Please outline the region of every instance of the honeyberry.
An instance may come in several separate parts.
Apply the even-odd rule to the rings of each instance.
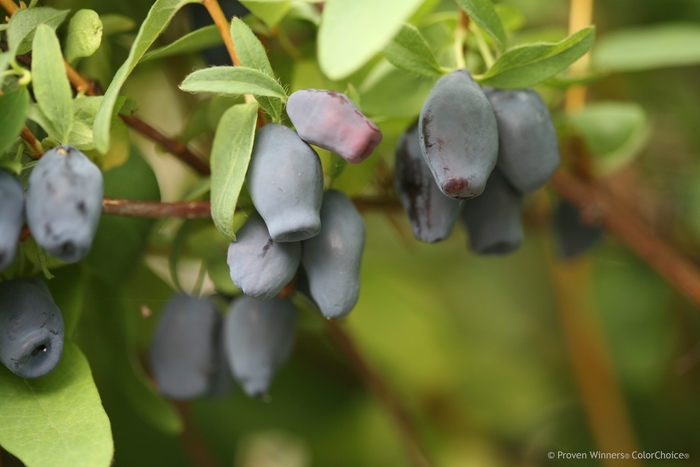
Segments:
[[[510,253],[519,248],[523,240],[523,232],[521,219],[522,209],[522,195],[514,189],[497,167],[490,176],[485,189],[481,196],[463,203],[462,212],[462,219],[468,231],[471,249],[476,253],[482,255],[502,255]]]
[[[275,372],[286,361],[293,347],[297,318],[295,308],[289,299],[275,298],[263,302],[247,296],[242,296],[232,301],[224,326],[224,339],[227,357],[234,377],[249,396],[259,398],[266,395]]]
[[[162,311],[150,348],[149,356],[151,368],[160,392],[173,399],[186,400],[208,395],[217,395],[230,389],[232,382],[222,349],[222,317],[211,300],[181,294],[177,294],[169,300]]]
[[[602,236],[602,230],[598,227],[586,224],[582,222],[579,210],[573,205],[563,199],[557,207],[554,216],[554,227],[558,238],[561,254],[566,258],[572,258],[588,251],[599,241]]]
[[[560,164],[560,156],[557,135],[549,110],[539,94],[532,89],[502,90],[487,88],[486,94],[494,109],[498,125],[499,149],[497,165],[503,174],[518,191],[525,194],[533,192],[542,187],[549,179]]]
[[[233,284],[246,294],[260,300],[268,300],[277,295],[287,283],[291,281],[299,266],[301,255],[301,242],[278,243],[272,239],[264,222],[259,215],[253,214],[246,222],[237,234],[237,241],[230,244],[228,251],[228,263]]]
[[[306,142],[334,152],[353,164],[361,163],[369,157],[382,140],[382,134],[378,127],[362,113],[354,103],[345,95],[335,91],[315,89],[304,89],[293,93],[288,100],[286,109],[290,120],[301,138]]]
[[[480,195],[484,189],[487,180],[496,163],[498,152],[498,129],[493,109],[481,88],[471,77],[467,70],[459,69],[441,78],[434,87],[421,108],[419,123],[420,144],[423,154],[441,191],[447,196],[457,199],[467,199]]]
[[[16,279],[0,283],[0,360],[10,371],[24,378],[38,378],[51,372],[58,365],[63,351],[65,330],[63,318],[46,284],[35,278],[28,279]]]
[[[24,212],[24,193],[22,185],[16,178],[4,170],[0,169],[0,271],[4,270],[14,259],[19,238],[23,224]]]
[[[351,312],[359,298],[361,260],[365,242],[365,227],[363,219],[349,198],[340,191],[330,190],[325,193],[321,210],[322,230],[316,237],[302,242],[302,263],[307,276],[311,297],[316,302],[324,316],[328,318],[340,318]]]
[[[53,256],[67,262],[76,262],[86,256],[90,249],[100,219],[103,194],[103,178],[99,169],[81,151],[71,146],[59,146],[45,153],[36,165],[29,178],[26,200],[27,223],[37,244]]]
[[[460,202],[444,195],[437,185],[421,151],[417,124],[413,124],[402,136],[397,144],[394,177],[394,184],[400,200],[409,217],[414,235],[418,240],[431,243],[443,240],[449,236],[459,216],[460,208]]]
[[[271,123],[261,128],[256,135],[251,162],[247,176],[247,186],[256,209],[263,219],[273,240],[277,242],[291,242],[303,240],[317,235],[321,228],[319,214],[323,193],[323,175],[320,159],[313,149],[292,130],[282,125]]]

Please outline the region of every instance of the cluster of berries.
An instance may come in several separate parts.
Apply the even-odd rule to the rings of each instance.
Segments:
[[[438,81],[423,105],[418,122],[410,127],[401,138],[396,149],[395,188],[409,217],[415,238],[430,243],[446,239],[460,216],[469,234],[471,249],[478,254],[507,254],[518,248],[524,239],[521,221],[523,195],[534,192],[545,184],[559,165],[560,159],[557,135],[547,106],[534,90],[502,90],[480,87],[471,77],[467,70],[459,69],[445,76]]]
[[[26,211],[26,221],[37,244],[51,255],[66,262],[77,262],[89,252],[100,219],[103,194],[103,180],[101,172],[82,152],[71,146],[59,146],[45,153],[36,165],[29,178],[26,194],[20,181],[5,171],[0,170],[0,271],[4,270],[14,259]],[[62,354],[64,333],[63,319],[45,283],[38,279],[15,279],[0,283],[0,361],[17,375],[27,378],[40,377],[52,371],[59,362]]]
[[[159,388],[165,395],[181,399],[220,394],[227,386],[229,368],[221,362],[228,360],[231,373],[249,396],[259,397],[266,395],[273,375],[291,351],[296,329],[296,310],[290,299],[279,295],[286,285],[299,276],[296,287],[314,301],[326,318],[340,318],[350,313],[359,298],[360,264],[365,241],[365,223],[348,196],[336,190],[324,191],[323,173],[319,157],[310,144],[335,152],[351,163],[360,163],[370,155],[382,139],[381,132],[344,94],[331,91],[308,89],[292,93],[287,104],[287,113],[296,131],[279,124],[270,123],[261,128],[256,136],[246,182],[257,213],[252,214],[238,232],[237,241],[229,244],[228,259],[232,281],[245,294],[233,300],[223,321],[210,300],[180,296],[173,298],[164,311],[151,347],[151,365]]]

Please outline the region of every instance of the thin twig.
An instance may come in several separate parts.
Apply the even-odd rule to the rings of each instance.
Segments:
[[[403,405],[395,391],[374,371],[344,327],[335,320],[328,320],[328,328],[340,349],[368,388],[383,405],[392,417],[399,431],[403,445],[414,467],[428,467],[432,465],[425,453],[419,433],[412,420],[407,409]]]
[[[150,125],[142,120],[134,116],[119,115],[125,123],[150,139],[158,143],[171,153],[202,175],[209,176],[210,172],[209,164],[191,151],[188,148],[185,144],[169,139]]]
[[[218,29],[224,41],[226,47],[234,65],[237,66],[242,66],[237,55],[231,34],[229,22],[219,4],[217,0],[203,0],[202,5],[206,8]]]
[[[0,6],[11,16],[17,11],[19,10],[19,6],[15,4],[12,0],[0,0]]]
[[[102,214],[136,217],[151,218],[206,218],[211,217],[210,208],[210,203],[206,201],[174,202],[140,201],[110,198],[104,198],[102,205]]]

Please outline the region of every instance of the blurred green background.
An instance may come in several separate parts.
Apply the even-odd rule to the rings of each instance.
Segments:
[[[560,260],[548,213],[557,201],[549,191],[527,199],[526,242],[518,252],[506,258],[480,258],[467,251],[464,229],[457,227],[449,240],[433,246],[415,242],[403,213],[366,211],[368,239],[363,262],[361,298],[345,325],[368,360],[409,409],[435,466],[641,465],[700,465],[700,314],[616,239],[607,235],[587,256],[569,261]],[[178,414],[135,383],[159,310],[173,292],[167,273],[167,249],[181,222],[108,219],[95,246],[113,252],[88,259],[89,274],[75,270],[61,290],[81,289],[83,314],[75,337],[89,360],[115,436],[115,466],[386,467],[410,465],[393,419],[362,382],[334,343],[321,317],[311,310],[304,310],[294,354],[273,382],[270,401],[250,400],[240,392],[220,400],[204,400],[177,407],[184,413],[185,433],[175,436]],[[637,102],[646,112],[650,130],[634,161],[606,176],[603,183],[697,263],[700,255],[700,66],[690,66],[611,74],[590,85],[589,101]],[[139,115],[171,136],[187,129],[189,117],[205,105],[176,86],[192,68],[204,66],[201,57],[193,55],[144,63],[138,67],[124,89],[139,102]],[[136,134],[130,160],[106,177],[110,196],[178,200],[198,183],[192,172]],[[600,40],[620,29],[672,22],[700,23],[699,0],[596,0],[594,20]],[[313,36],[294,19],[281,22],[306,59],[295,63],[273,37],[266,43],[275,69],[292,90],[313,85],[346,88],[323,78],[313,63]],[[186,246],[180,269],[186,291],[193,284],[202,258],[210,268],[206,287],[226,290],[225,245],[205,222]],[[350,194],[374,194],[383,168],[393,165],[393,144],[411,119],[404,116],[380,122],[387,136],[372,164],[347,170],[336,183]],[[569,2],[564,0],[504,0],[525,15],[522,35],[559,37],[567,31]],[[597,452],[657,451],[690,453],[690,460],[619,462],[547,460],[547,452]],[[126,54],[132,31],[110,36],[100,53],[79,65],[84,74],[100,79],[104,88]],[[53,0],[48,6],[122,14],[140,24],[152,2],[137,0]],[[160,42],[169,42],[190,28],[188,14],[179,14]],[[155,172],[124,186],[123,180],[144,172],[140,151]],[[561,93],[549,91],[548,102],[561,109]],[[204,153],[209,143],[205,135],[191,143]],[[145,246],[146,260],[133,265],[128,258],[137,258]],[[454,2],[443,2],[437,9],[455,10]],[[216,103],[207,103],[206,115],[216,114]]]

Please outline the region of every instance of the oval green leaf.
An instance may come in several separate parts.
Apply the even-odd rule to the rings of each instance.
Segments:
[[[76,12],[69,22],[68,31],[65,44],[65,56],[67,61],[72,63],[76,59],[91,56],[99,48],[102,38],[103,26],[99,16],[95,11],[88,9],[83,9]]]
[[[258,103],[254,103],[235,105],[225,112],[218,125],[213,144],[211,160],[211,210],[213,221],[221,233],[231,240],[235,240],[234,221],[234,216],[239,195],[242,188],[252,152],[257,119]]]
[[[24,54],[31,50],[34,34],[36,29],[39,24],[45,24],[55,30],[64,20],[68,14],[70,10],[58,10],[48,7],[37,7],[35,8],[24,8],[17,11],[12,17],[8,25],[7,37],[8,41],[9,51],[15,55]]]
[[[557,43],[539,43],[517,46],[510,49],[503,54],[485,74],[475,77],[481,84],[506,89],[513,89],[531,87],[540,83],[554,76],[565,69],[586,53],[593,46],[595,27],[591,26],[577,32]]]
[[[149,60],[201,51],[213,47],[223,44],[223,40],[216,25],[210,25],[196,30],[183,36],[175,41],[163,47],[151,51],[144,55],[142,62]],[[238,45],[236,42],[236,47],[238,51]]]
[[[246,94],[252,94],[258,96],[276,97],[282,99],[287,99],[285,90],[275,79],[260,71],[252,68],[223,66],[203,69],[194,72],[187,76],[179,86],[182,90],[193,93],[206,92],[234,96]]]
[[[21,87],[0,96],[0,153],[3,153],[19,135],[25,123],[27,109],[29,101],[29,96],[25,87]]]
[[[32,69],[34,96],[42,111],[57,131],[57,137],[62,144],[67,143],[73,120],[72,92],[67,75],[59,42],[52,28],[41,23],[37,28],[33,41],[33,52]]]
[[[504,26],[498,13],[491,0],[456,0],[458,5],[467,13],[472,20],[476,23],[488,34],[493,38],[501,50],[505,48],[507,44],[507,38]]]
[[[388,61],[398,67],[410,72],[422,75],[431,76],[438,76],[442,74],[441,68],[428,43],[417,28],[409,24],[404,24],[397,35],[384,50],[383,52]]]
[[[16,376],[0,365],[0,418],[4,421],[0,426],[0,445],[17,457],[28,467],[109,467],[114,452],[110,422],[104,410],[87,361],[76,345],[66,338],[61,362],[53,372],[41,378],[28,380]]]
[[[422,3],[422,0],[328,0],[325,4],[318,36],[318,58],[322,71],[331,79],[338,80],[346,77],[359,69],[384,48],[399,31],[403,23],[409,19]]]
[[[592,60],[595,65],[603,70],[620,72],[645,70],[668,67],[694,65],[700,63],[700,25],[689,23],[675,23],[644,27],[624,29],[609,34],[600,39],[592,53]]]
[[[230,29],[232,38],[236,48],[241,65],[247,67],[254,68],[274,78],[275,76],[263,45],[248,26],[241,19],[233,17]],[[274,122],[279,122],[281,118],[282,108],[282,104],[279,99],[259,96],[257,99],[260,105],[267,114],[271,117]]]

